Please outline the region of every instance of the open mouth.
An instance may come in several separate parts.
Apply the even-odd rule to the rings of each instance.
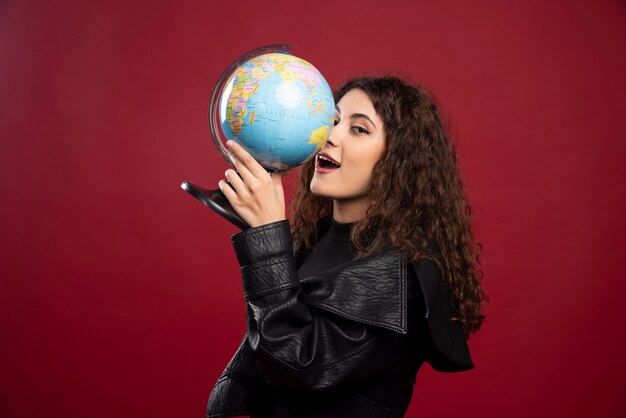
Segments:
[[[335,170],[341,167],[341,164],[337,162],[328,156],[321,153],[317,155],[317,162],[316,167],[317,171],[323,172],[327,172]]]

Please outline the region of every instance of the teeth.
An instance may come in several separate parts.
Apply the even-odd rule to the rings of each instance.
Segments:
[[[338,163],[322,155],[318,155],[318,158],[329,162],[334,165],[339,166],[341,165]]]

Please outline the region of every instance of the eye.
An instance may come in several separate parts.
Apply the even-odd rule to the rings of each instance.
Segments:
[[[365,128],[361,126],[357,125],[355,125],[351,127],[352,131],[358,134],[369,134],[369,131]]]
[[[333,126],[337,126],[340,122],[341,118],[340,116],[340,112],[336,109],[335,108],[334,117],[334,121]]]

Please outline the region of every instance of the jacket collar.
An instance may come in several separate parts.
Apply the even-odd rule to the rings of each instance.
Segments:
[[[342,264],[313,275],[299,279],[302,290],[302,300],[308,304],[334,313],[341,316],[363,323],[389,329],[401,333],[406,333],[407,329],[407,286],[406,261],[395,251],[389,249],[383,252],[356,259],[348,263]]]
[[[303,300],[309,304],[353,320],[403,333],[407,333],[407,304],[408,290],[407,271],[408,265],[404,257],[388,244],[384,251],[351,261],[311,276],[300,279]],[[420,274],[417,264],[411,267],[416,271],[420,289],[425,305],[425,316],[430,322],[433,309],[437,307],[441,292],[441,285],[435,265],[427,261],[421,268],[426,268],[427,274]],[[332,225],[332,216],[326,216],[317,221],[317,236],[322,237]],[[297,267],[300,267],[309,251],[296,245],[294,251]],[[437,246],[431,246],[431,250],[438,252]]]

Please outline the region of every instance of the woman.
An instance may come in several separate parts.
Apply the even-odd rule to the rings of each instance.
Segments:
[[[469,223],[470,209],[466,201],[456,164],[455,152],[441,122],[436,105],[422,89],[392,77],[351,79],[336,92],[337,115],[329,140],[313,160],[302,166],[299,192],[294,199],[291,222],[286,221],[281,172],[270,176],[240,145],[228,142],[239,176],[231,168],[224,174],[233,187],[220,180],[220,187],[232,205],[251,228],[231,237],[241,268],[247,311],[247,334],[210,395],[207,417],[247,415],[254,417],[402,417],[408,407],[417,370],[425,361],[438,371],[461,371],[473,368],[465,339],[483,323],[480,308],[484,296],[479,283],[478,250]]]

